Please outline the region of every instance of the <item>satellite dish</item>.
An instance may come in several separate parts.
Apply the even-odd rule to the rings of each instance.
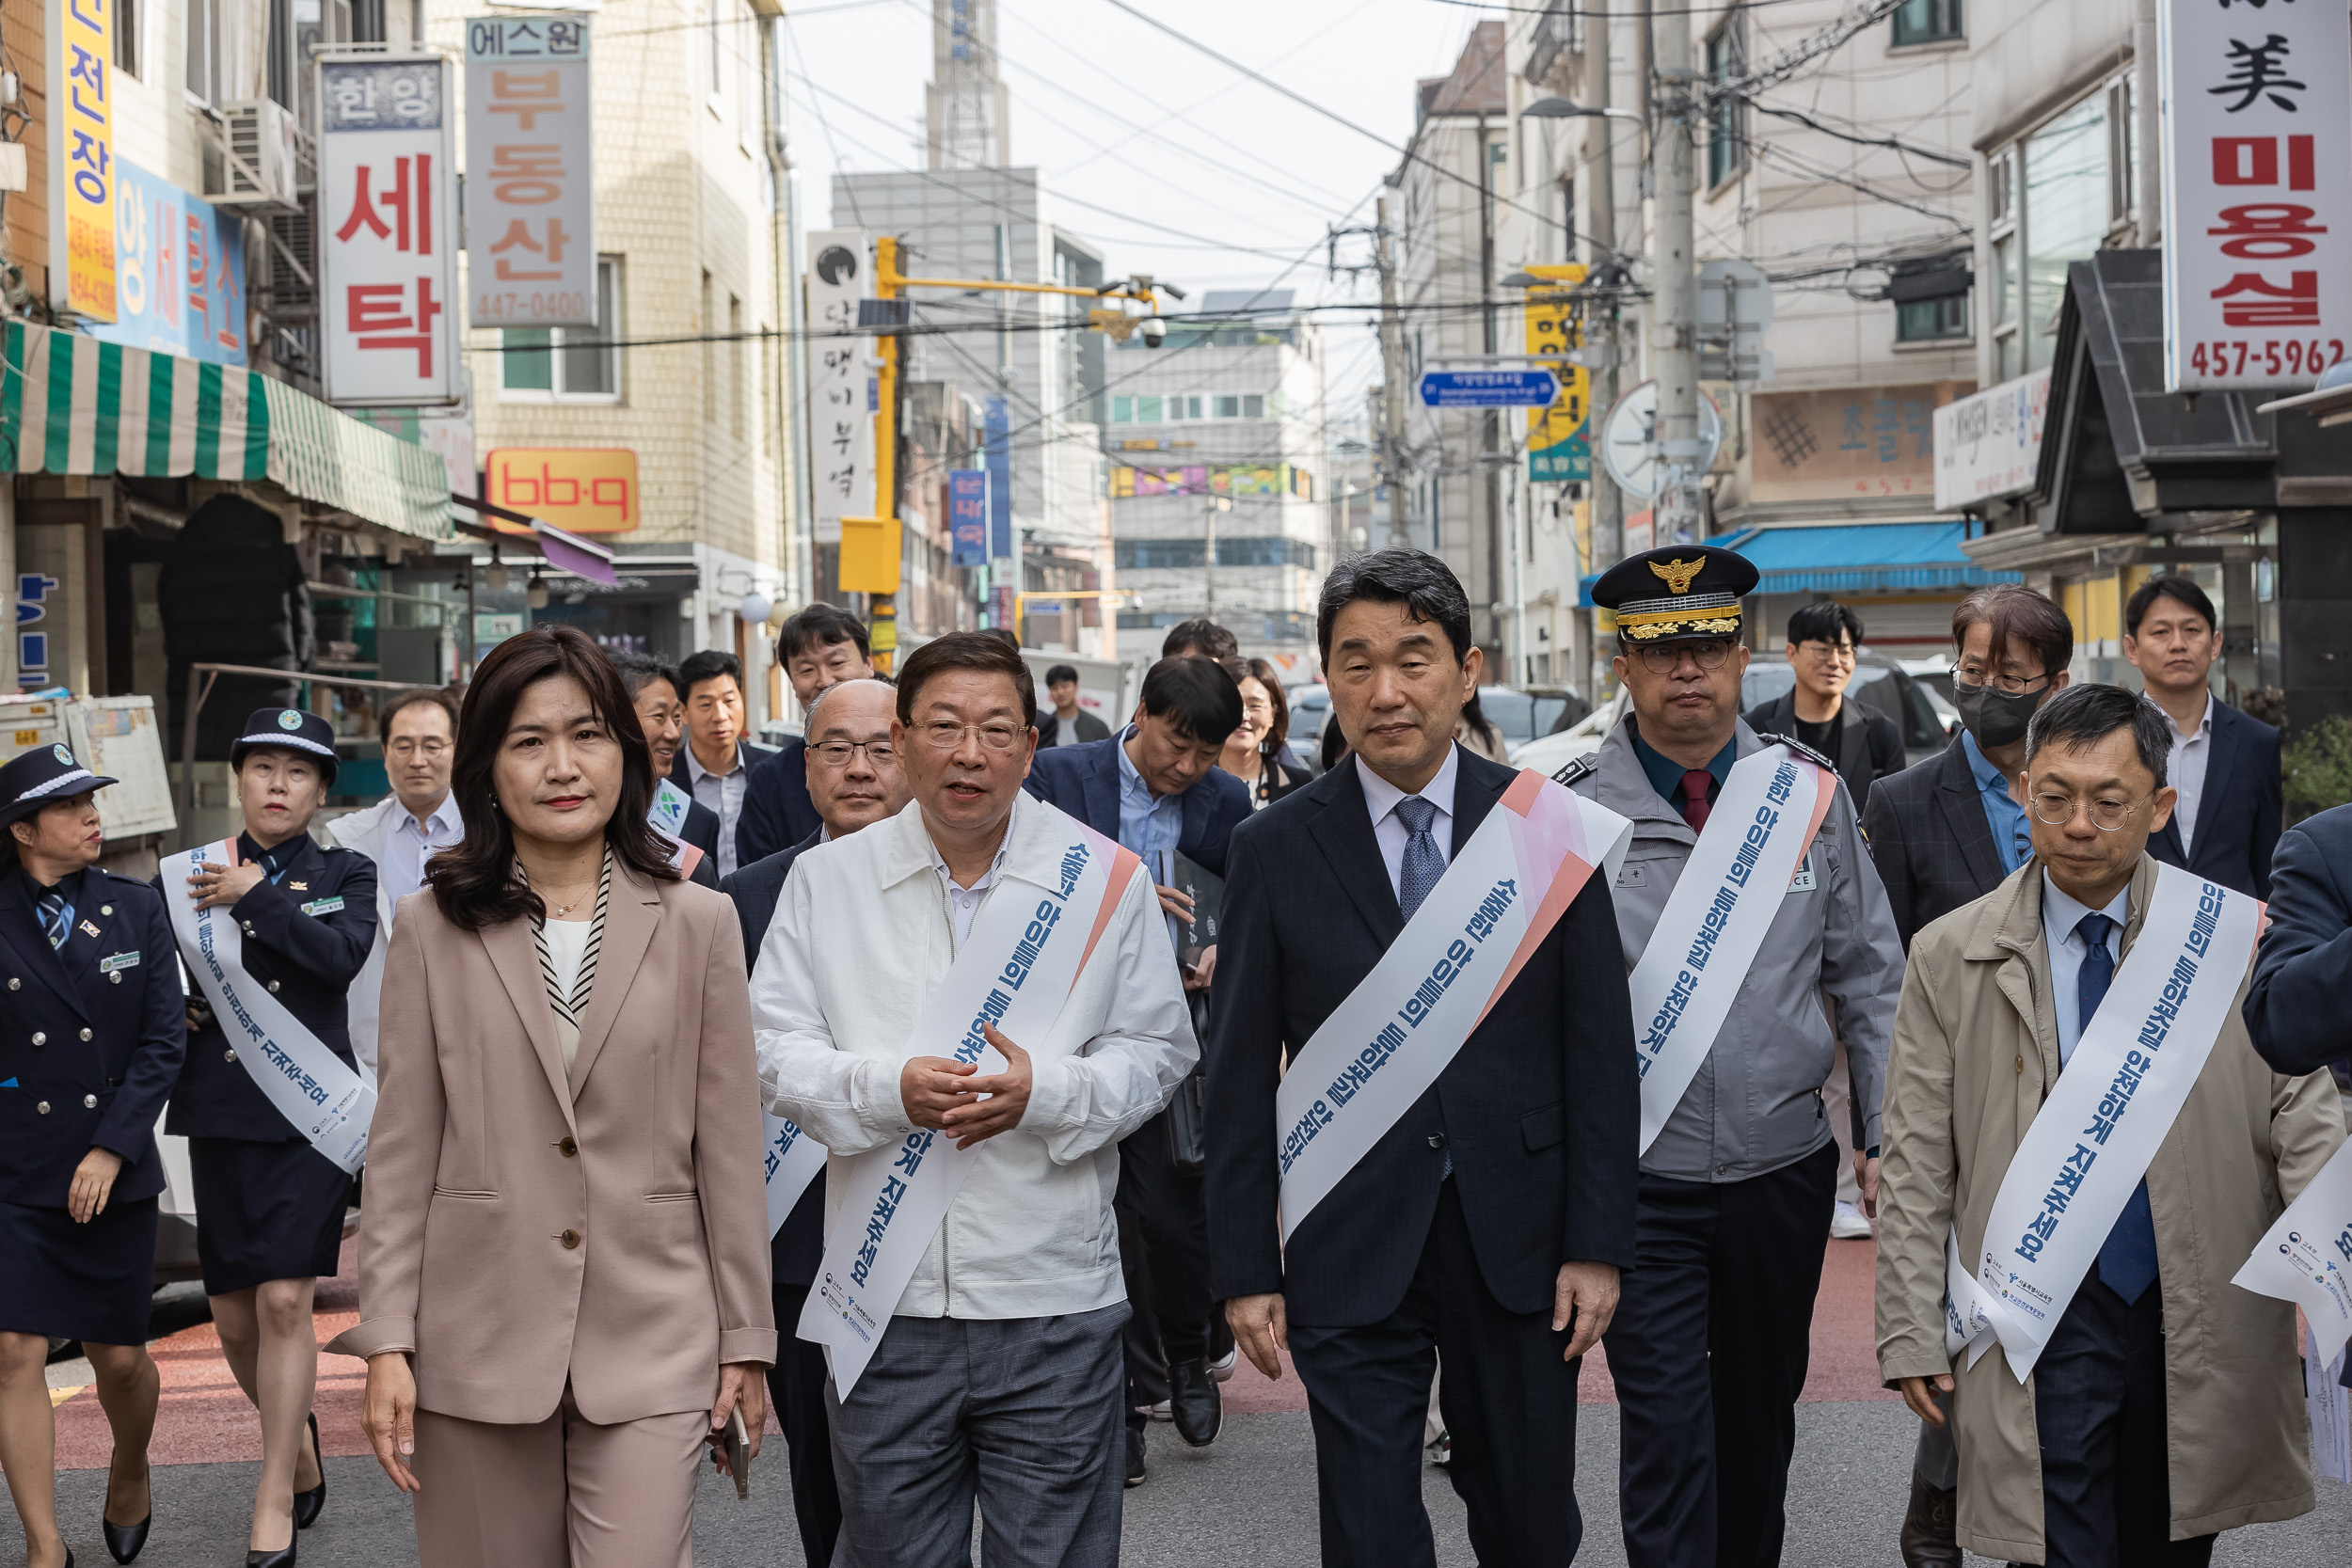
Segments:
[[[820,279],[829,286],[837,286],[857,277],[860,261],[855,251],[847,246],[834,245],[826,246],[820,253],[816,263],[816,270]]]

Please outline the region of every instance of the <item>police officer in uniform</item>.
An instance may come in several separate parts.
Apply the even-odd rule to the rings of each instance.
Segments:
[[[1834,1066],[1834,1037],[1821,997],[1831,998],[1849,1051],[1857,1173],[1867,1204],[1875,1205],[1880,1101],[1904,959],[1886,895],[1858,831],[1855,806],[1827,758],[1741,721],[1740,600],[1759,580],[1756,565],[1730,550],[1686,545],[1629,557],[1595,583],[1594,602],[1617,612],[1616,671],[1631,707],[1594,756],[1562,770],[1560,782],[1632,820],[1634,833],[1612,893],[1628,969],[1637,966],[1737,761],[1781,741],[1825,768],[1836,794],[1777,907],[1711,1047],[1639,1162],[1635,1262],[1604,1340],[1621,1410],[1621,1513],[1629,1560],[1660,1568],[1767,1568],[1780,1560],[1796,1401],[1805,1379],[1810,1322],[1831,1225],[1838,1155],[1820,1093]],[[1663,931],[1658,940],[1686,942],[1690,932]]]
[[[318,1360],[311,1313],[315,1279],[335,1275],[352,1179],[313,1148],[274,1107],[198,992],[191,993],[187,1061],[172,1101],[167,1131],[189,1137],[202,1275],[231,1372],[262,1416],[263,1461],[252,1513],[247,1568],[292,1568],[294,1532],[316,1519],[326,1493],[310,1406]],[[332,728],[318,715],[272,707],[252,714],[230,752],[244,823],[233,865],[209,861],[165,897],[191,899],[198,909],[232,909],[246,972],[337,1055],[358,1070],[347,1030],[346,993],[369,958],[376,923],[377,867],[364,854],[319,846],[307,832],[337,772]]]
[[[72,1562],[56,1524],[53,1420],[42,1371],[52,1338],[82,1340],[116,1442],[102,1527],[115,1560],[129,1563],[146,1540],[151,1517],[146,1453],[158,1402],[158,1371],[146,1351],[160,1194],[167,1182],[151,1130],[181,1068],[186,1038],[167,913],[151,887],[94,868],[103,842],[93,792],[117,781],[89,773],[62,744],[33,750],[0,767],[0,1460],[25,1537],[29,1568],[53,1568]]]

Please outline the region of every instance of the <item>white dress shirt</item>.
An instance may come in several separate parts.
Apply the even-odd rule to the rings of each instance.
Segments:
[[[2071,1059],[2080,1037],[2079,970],[2089,949],[2075,928],[2084,916],[2095,911],[2058,888],[2045,870],[2043,875],[2042,911],[2046,949],[2051,970],[2053,997],[2061,1068]],[[2128,907],[2128,884],[2101,912],[2112,920],[2106,945],[2120,963],[2121,942]]]
[[[1402,862],[1411,834],[1404,821],[1395,815],[1395,808],[1407,795],[1370,768],[1359,754],[1354,758],[1391,886],[1401,896]],[[1459,747],[1451,747],[1438,773],[1417,794],[1438,809],[1429,830],[1443,862],[1450,866]]]
[[[994,885],[1011,842],[1009,823],[1007,832],[988,868],[968,890],[957,883],[946,861],[926,834],[925,841],[947,900],[949,914],[958,951],[966,942],[977,910]]]
[[[396,807],[386,835],[381,873],[389,904],[396,908],[400,900],[421,886],[424,863],[436,853],[459,842],[463,836],[463,821],[453,793],[447,794],[421,825],[406,808]]]
[[[2176,790],[2177,798],[2173,815],[2185,854],[2194,848],[2191,842],[2210,757],[2215,702],[2207,690],[2201,721],[2191,732],[2180,732],[2169,714],[2164,715],[2170,745],[2167,782]],[[2146,699],[2155,708],[2153,699]]]
[[[750,769],[739,741],[735,751],[735,767],[722,775],[704,768],[690,741],[683,749],[688,763],[693,799],[718,815],[721,820],[718,851],[720,876],[726,877],[738,870],[736,841],[737,828],[746,790]]]

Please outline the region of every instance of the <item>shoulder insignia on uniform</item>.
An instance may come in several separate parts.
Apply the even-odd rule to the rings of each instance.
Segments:
[[[1782,744],[1823,768],[1835,779],[1842,780],[1836,763],[1818,750],[1792,736],[1767,732],[1757,731],[1757,738],[1766,745]]]
[[[1597,753],[1586,753],[1570,761],[1552,775],[1553,781],[1565,786],[1572,786],[1584,778],[1596,772],[1597,768]]]

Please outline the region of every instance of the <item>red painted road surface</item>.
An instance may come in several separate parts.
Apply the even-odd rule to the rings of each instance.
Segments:
[[[260,1460],[259,1420],[230,1375],[214,1327],[204,1323],[156,1341],[151,1348],[161,1372],[162,1403],[152,1449],[152,1461],[159,1465]],[[1830,1242],[1813,1325],[1810,1372],[1804,1397],[1807,1402],[1897,1398],[1880,1387],[1873,1356],[1871,1282],[1874,1248],[1867,1241]],[[315,1406],[326,1453],[357,1456],[368,1452],[359,1419],[365,1368],[356,1359],[324,1356]],[[58,1407],[58,1462],[63,1468],[101,1468],[107,1464],[112,1441],[92,1390],[85,1389]],[[1294,1374],[1270,1383],[1245,1363],[1224,1389],[1225,1409],[1234,1413],[1304,1410],[1307,1398]],[[315,1329],[322,1344],[358,1320],[355,1243],[346,1241],[337,1279],[320,1281]],[[1596,1353],[1585,1361],[1581,1391],[1587,1404],[1615,1402],[1604,1354]]]

